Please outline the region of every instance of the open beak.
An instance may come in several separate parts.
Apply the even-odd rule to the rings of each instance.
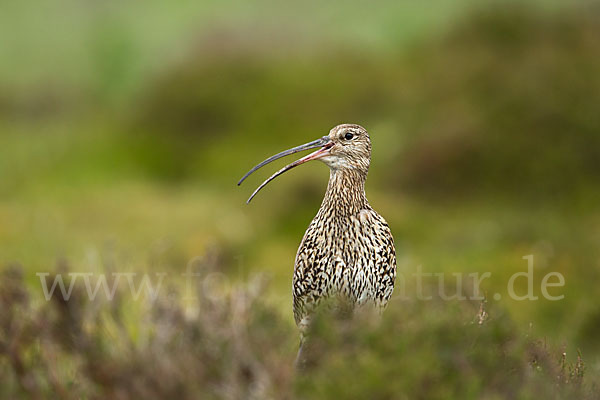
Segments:
[[[247,201],[248,204],[252,199],[264,186],[277,177],[287,171],[297,166],[309,161],[314,160],[329,154],[329,149],[334,145],[329,136],[325,136],[316,140],[281,152],[268,158],[254,167],[239,180],[238,185],[239,185],[252,173],[265,165],[285,156],[293,154],[302,151],[320,147],[320,149],[286,166],[275,173],[267,179],[255,190]]]

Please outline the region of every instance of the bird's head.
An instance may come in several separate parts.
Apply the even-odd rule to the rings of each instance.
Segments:
[[[251,169],[238,183],[239,185],[252,173],[263,166],[282,157],[302,151],[315,148],[320,148],[308,155],[290,164],[278,171],[261,184],[250,197],[247,202],[249,203],[254,196],[269,182],[285,172],[297,166],[312,160],[319,160],[325,163],[333,170],[350,170],[366,176],[369,167],[371,154],[371,145],[369,136],[366,130],[359,125],[353,124],[341,124],[330,130],[329,134],[311,142],[286,150],[268,158]]]
[[[332,169],[337,170],[354,170],[366,174],[369,168],[371,153],[371,145],[369,136],[367,132],[362,126],[353,124],[341,124],[331,129],[328,136],[330,145],[327,154],[323,154],[316,158],[322,161]]]

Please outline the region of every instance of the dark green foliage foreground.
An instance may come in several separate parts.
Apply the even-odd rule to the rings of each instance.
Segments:
[[[583,359],[579,356],[574,363],[567,363],[560,351],[542,341],[530,337],[499,310],[486,311],[483,303],[428,301],[393,301],[381,321],[368,314],[357,314],[353,319],[318,316],[310,338],[312,362],[303,374],[295,374],[292,366],[295,353],[291,338],[295,336],[293,328],[271,307],[260,300],[259,293],[266,287],[260,279],[239,286],[218,298],[199,295],[198,307],[192,317],[174,300],[161,298],[147,307],[135,341],[123,320],[121,296],[108,304],[89,303],[82,287],[76,287],[73,298],[66,302],[58,299],[33,307],[18,268],[4,271],[0,283],[0,305],[3,311],[0,326],[0,398],[78,398],[149,399],[244,398],[441,399],[517,398],[521,399],[598,398],[594,378],[587,376]]]

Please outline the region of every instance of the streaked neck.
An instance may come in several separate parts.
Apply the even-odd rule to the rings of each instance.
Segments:
[[[329,183],[321,206],[321,210],[327,209],[330,213],[341,216],[346,215],[352,215],[356,214],[362,210],[370,208],[365,192],[364,187],[366,179],[366,174],[360,171],[352,169],[331,169]]]

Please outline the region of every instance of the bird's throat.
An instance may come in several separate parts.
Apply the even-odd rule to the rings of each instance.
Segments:
[[[366,197],[364,186],[366,179],[366,175],[360,171],[352,169],[331,169],[329,183],[321,206],[321,210],[326,209],[332,214],[340,216],[357,214],[362,210],[370,207]]]

